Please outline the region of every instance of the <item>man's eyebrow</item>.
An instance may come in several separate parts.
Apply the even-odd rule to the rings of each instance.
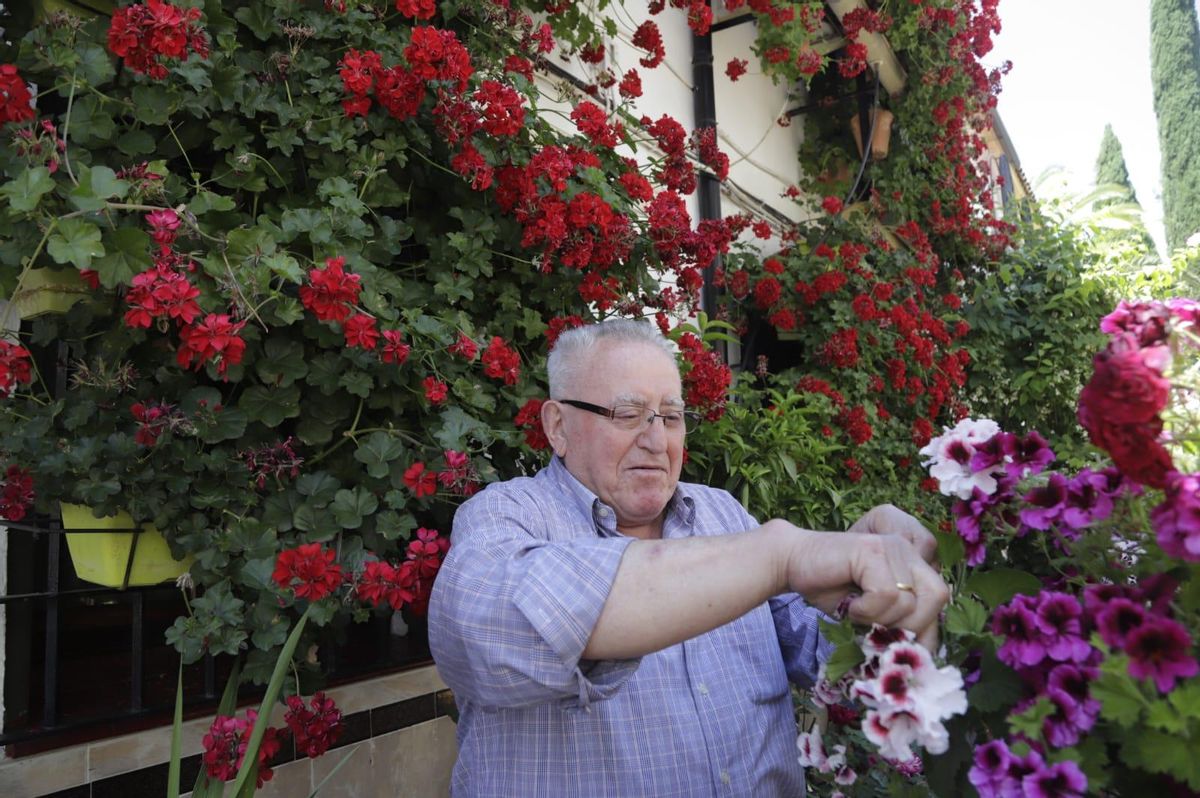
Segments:
[[[645,398],[640,394],[618,394],[614,399],[614,404],[626,404],[647,405]],[[681,398],[675,397],[671,397],[663,400],[659,406],[685,407],[685,403]]]

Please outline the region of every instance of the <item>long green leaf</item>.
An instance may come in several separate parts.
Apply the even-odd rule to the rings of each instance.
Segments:
[[[362,746],[356,746],[350,750],[326,776],[316,786],[310,794],[308,798],[316,798],[318,793],[346,763],[356,752]]]
[[[312,607],[310,603],[287,639],[277,661],[258,712],[258,716],[246,748],[242,765],[234,783],[233,794],[239,797],[257,762],[259,749],[268,724],[270,713],[276,703],[293,656]]]
[[[173,720],[168,778],[168,798],[180,798],[181,744],[183,714],[183,663],[181,657],[177,680],[177,688]]]
[[[235,715],[241,664],[240,660],[236,660],[227,681],[216,711],[216,715],[229,716]],[[211,782],[204,767],[200,767],[192,793],[193,798],[220,798],[224,792],[224,784]]]

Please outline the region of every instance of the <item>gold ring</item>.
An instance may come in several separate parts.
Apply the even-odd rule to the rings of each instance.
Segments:
[[[907,583],[901,582],[896,582],[896,588],[899,590],[915,594],[915,589],[913,585]]]

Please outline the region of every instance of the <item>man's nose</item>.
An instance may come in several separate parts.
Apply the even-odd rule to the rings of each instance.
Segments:
[[[657,415],[651,417],[650,421],[641,429],[638,438],[638,445],[652,451],[665,451],[668,437],[665,418]]]

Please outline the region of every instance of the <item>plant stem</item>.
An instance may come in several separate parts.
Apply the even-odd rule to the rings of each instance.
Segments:
[[[75,95],[76,83],[76,76],[77,72],[73,72],[71,79],[71,86],[68,98],[67,108],[65,114],[63,133],[63,141],[65,145],[63,152],[63,163],[67,173],[73,183],[78,187],[79,183],[74,174],[70,164],[69,153],[69,131],[72,114],[73,100]]]

